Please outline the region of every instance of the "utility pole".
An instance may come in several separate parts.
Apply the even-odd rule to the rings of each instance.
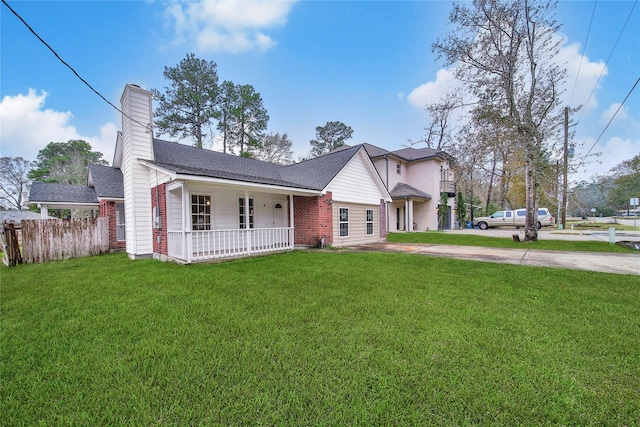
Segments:
[[[567,195],[568,164],[568,130],[569,108],[565,106],[564,113],[565,118],[564,123],[564,151],[563,155],[564,159],[563,166],[563,189],[562,196],[561,219],[562,229],[566,229],[566,217]]]

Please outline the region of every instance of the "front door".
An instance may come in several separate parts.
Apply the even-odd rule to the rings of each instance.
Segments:
[[[404,228],[405,218],[405,206],[396,208],[396,230],[400,231],[406,229]]]
[[[272,225],[274,228],[283,227],[287,227],[287,221],[286,202],[282,201],[276,201],[273,201],[272,210]]]

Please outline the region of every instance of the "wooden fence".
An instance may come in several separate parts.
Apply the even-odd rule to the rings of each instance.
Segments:
[[[21,221],[22,235],[22,247],[23,251],[22,258],[24,263],[38,263],[101,254],[109,251],[109,239],[108,218],[103,217],[94,219],[48,220],[25,220]]]

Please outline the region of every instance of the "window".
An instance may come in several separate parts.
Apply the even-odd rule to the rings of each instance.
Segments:
[[[491,218],[503,218],[504,216],[504,211],[498,211],[491,215]]]
[[[506,211],[505,214],[507,218],[511,218],[512,216],[512,212],[510,211]]]
[[[239,229],[246,229],[245,206],[245,198],[239,198]],[[254,228],[254,200],[249,198],[249,228]]]
[[[207,195],[191,195],[192,211],[192,230],[211,230],[211,197]]]
[[[349,209],[347,208],[339,208],[339,236],[342,237],[348,237],[349,235]]]
[[[399,162],[397,165],[397,174],[400,174],[401,172],[401,165]]]
[[[126,240],[125,215],[124,203],[115,203],[116,215],[116,241],[122,241]]]
[[[366,236],[370,236],[374,235],[374,213],[373,209],[366,209]]]

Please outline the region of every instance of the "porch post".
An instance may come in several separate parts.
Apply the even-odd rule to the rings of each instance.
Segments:
[[[41,219],[47,219],[48,215],[48,207],[44,205],[42,205],[40,206],[41,212]]]
[[[190,212],[188,201],[188,197],[186,185],[182,181],[181,190],[182,216],[181,220],[182,224],[182,254],[182,258],[190,262],[190,258],[189,254],[192,252],[188,246],[191,240],[187,238],[188,232],[188,216]]]
[[[289,232],[289,245],[292,249],[293,248],[295,244],[294,239],[295,234],[294,231],[294,198],[293,194],[289,194],[289,217],[290,221]]]
[[[245,190],[244,195],[244,207],[245,205],[244,213],[245,219],[244,224],[245,222],[246,240],[247,250],[248,254],[252,254],[251,247],[251,231],[249,219],[250,218],[250,214],[249,195],[248,190]]]

